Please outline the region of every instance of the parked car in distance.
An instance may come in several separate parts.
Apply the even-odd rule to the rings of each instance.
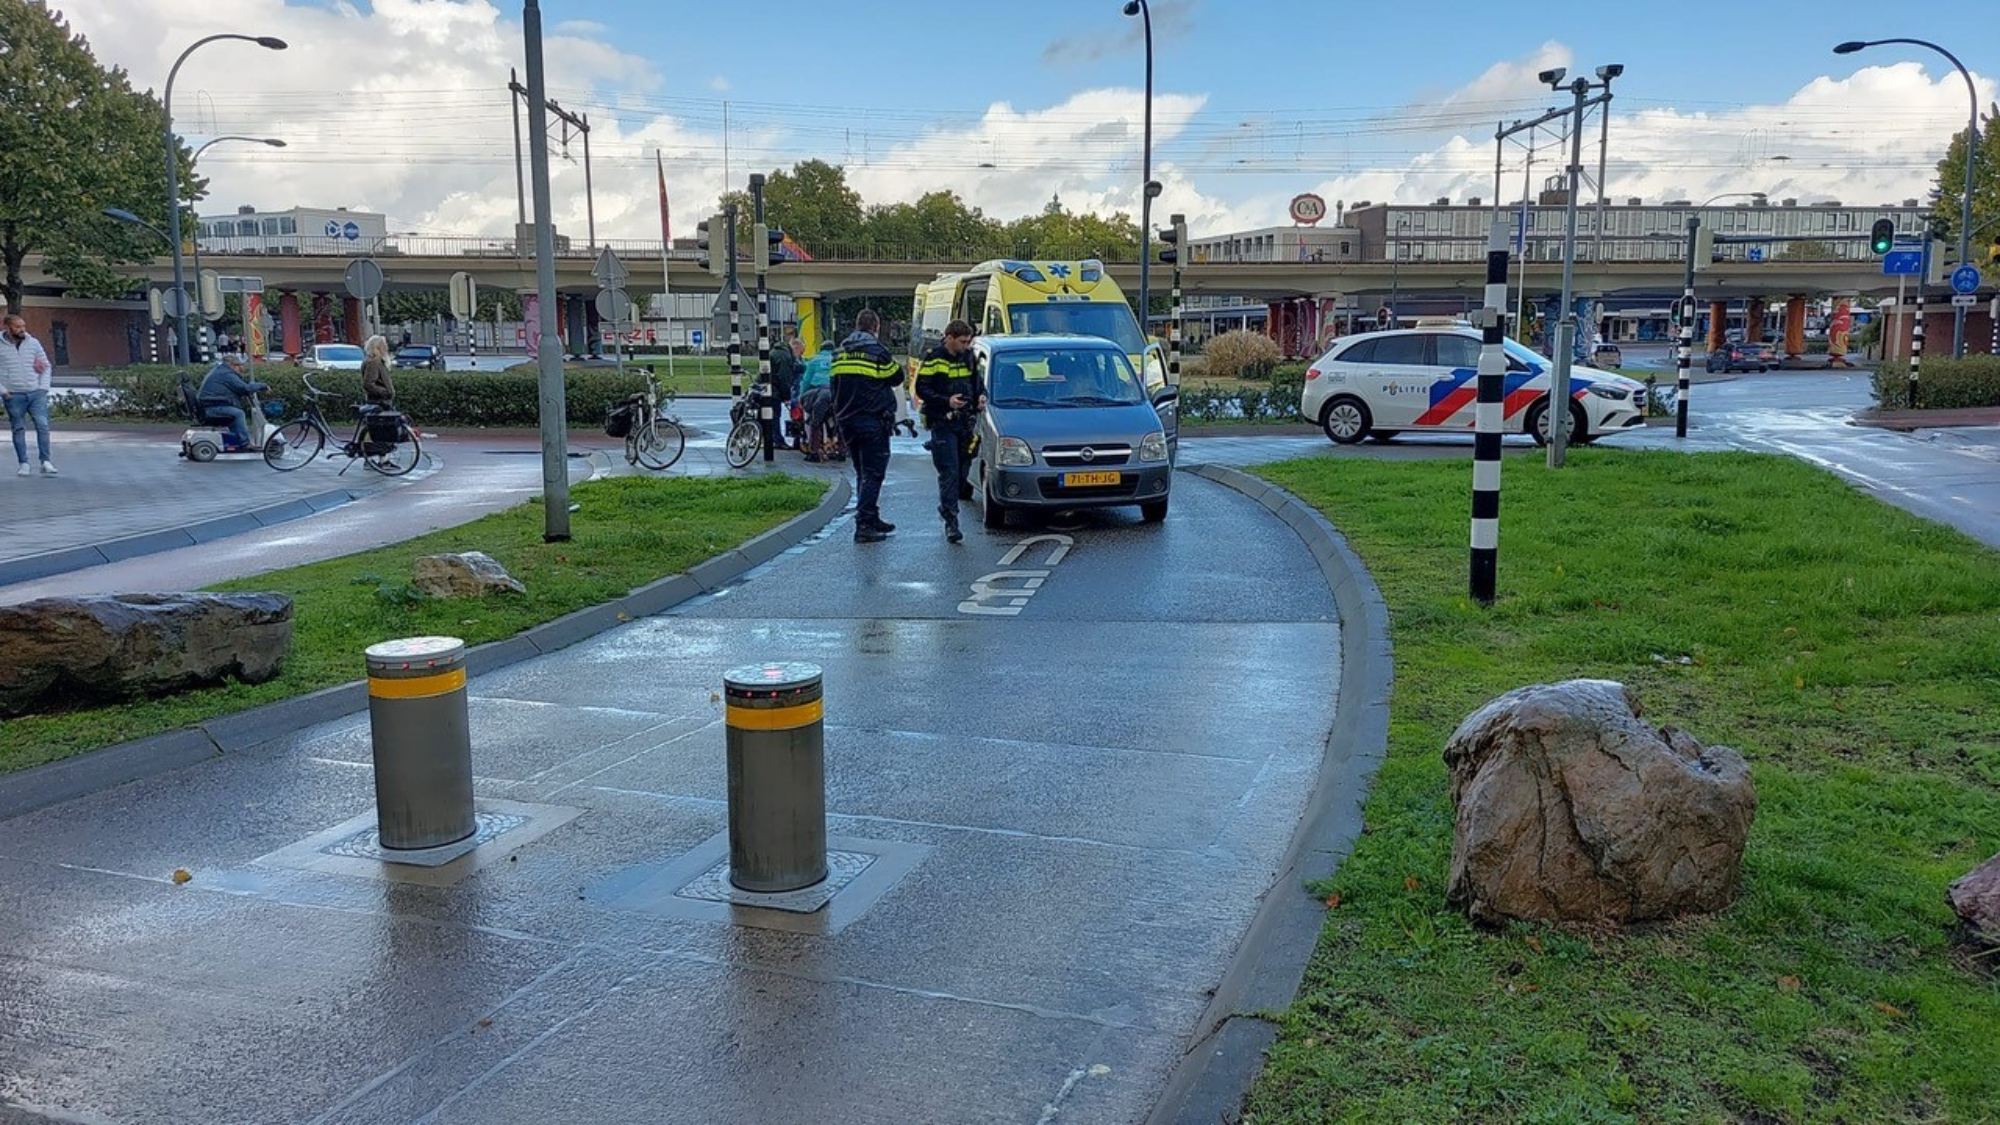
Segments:
[[[444,354],[439,347],[432,345],[417,345],[413,344],[401,347],[394,353],[393,366],[398,369],[421,368],[432,370],[444,370],[446,365]]]
[[[302,366],[309,370],[347,370],[360,371],[365,357],[362,347],[349,344],[319,344],[312,346],[303,358]]]
[[[1705,366],[1709,373],[1748,372],[1764,372],[1777,367],[1780,361],[1772,344],[1731,342],[1708,354]]]
[[[1124,343],[1086,335],[979,335],[974,346],[988,391],[988,404],[979,421],[979,450],[972,477],[987,528],[1003,528],[1009,510],[1043,511],[1137,505],[1145,522],[1159,522],[1167,516],[1177,440],[1176,412],[1167,406],[1177,398],[1176,387],[1162,386],[1149,393]]]
[[[1622,352],[1618,345],[1610,343],[1600,343],[1593,349],[1591,364],[1598,367],[1622,367]]]

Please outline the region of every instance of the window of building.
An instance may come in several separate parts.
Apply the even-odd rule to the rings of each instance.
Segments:
[[[237,221],[236,227],[238,235],[255,237],[259,230],[257,221],[252,219]]]
[[[1344,256],[1351,254],[1351,242],[1348,240],[1342,240],[1339,244],[1339,253]]]
[[[267,236],[273,236],[279,234],[279,220],[275,217],[267,217],[262,220],[262,233]]]

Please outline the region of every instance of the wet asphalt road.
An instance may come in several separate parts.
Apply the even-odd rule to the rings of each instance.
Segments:
[[[373,808],[368,723],[356,715],[272,745],[0,823],[0,1119],[144,1122],[1122,1122],[1143,1119],[1271,881],[1316,774],[1332,717],[1339,638],[1325,584],[1304,545],[1261,507],[1208,481],[1182,476],[1165,525],[1120,512],[989,533],[970,520],[962,547],[938,534],[925,462],[896,460],[884,512],[904,528],[886,544],[854,545],[849,518],[715,595],[471,682],[477,792],[577,815],[447,886],[303,869],[280,851]],[[812,660],[825,667],[830,831],[857,847],[901,848],[914,865],[875,899],[842,908],[843,927],[821,934],[688,917],[662,874],[727,826],[719,674],[732,664],[770,659]]]

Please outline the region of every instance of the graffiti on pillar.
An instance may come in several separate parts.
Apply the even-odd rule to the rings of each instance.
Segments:
[[[540,314],[540,299],[537,293],[525,293],[521,295],[523,311],[523,328],[521,336],[524,343],[527,358],[531,360],[538,358],[541,337]]]
[[[1844,366],[1849,349],[1853,322],[1853,316],[1850,298],[1836,298],[1828,329],[1828,348],[1832,363]]]

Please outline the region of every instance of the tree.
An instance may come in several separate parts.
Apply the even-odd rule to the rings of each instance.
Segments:
[[[1128,261],[1137,259],[1139,234],[1137,223],[1121,211],[1106,219],[1093,214],[1079,215],[1068,213],[1057,199],[1052,199],[1041,214],[1016,220],[1005,227],[1006,252],[1018,257],[1057,260],[1096,258],[1107,261]]]
[[[1990,105],[1982,123],[1978,157],[1974,170],[1972,215],[1974,240],[2000,241],[2000,104]],[[1964,187],[1967,135],[1964,129],[1955,134],[1947,152],[1938,165],[1938,179],[1932,189],[1932,225],[1941,239],[1955,249],[1958,237]]]
[[[154,234],[107,219],[101,212],[107,206],[126,209],[164,229],[167,215],[162,145],[165,111],[151,92],[135,92],[122,68],[104,68],[93,58],[87,41],[39,0],[0,0],[0,261],[4,262],[4,294],[9,312],[19,310],[24,288],[22,266],[29,253],[41,253],[44,268],[83,296],[114,297],[130,291],[132,284],[116,267],[146,260],[162,249]],[[189,198],[199,198],[206,185],[192,175],[191,154],[178,144],[181,181]]]
[[[952,191],[932,191],[913,202],[877,206],[869,211],[867,228],[870,241],[879,248],[900,248],[912,256],[945,260],[976,260],[1000,254],[1005,244],[1001,225],[985,216],[979,209],[969,207]]]
[[[768,216],[773,225],[780,226],[811,253],[815,247],[854,243],[864,237],[864,210],[860,196],[847,184],[843,168],[817,159],[797,162],[790,171],[775,170],[766,178],[765,197]]]
[[[1834,259],[1835,255],[1830,245],[1822,240],[1811,239],[1787,243],[1775,257],[1784,260],[1809,261],[1829,261]]]

